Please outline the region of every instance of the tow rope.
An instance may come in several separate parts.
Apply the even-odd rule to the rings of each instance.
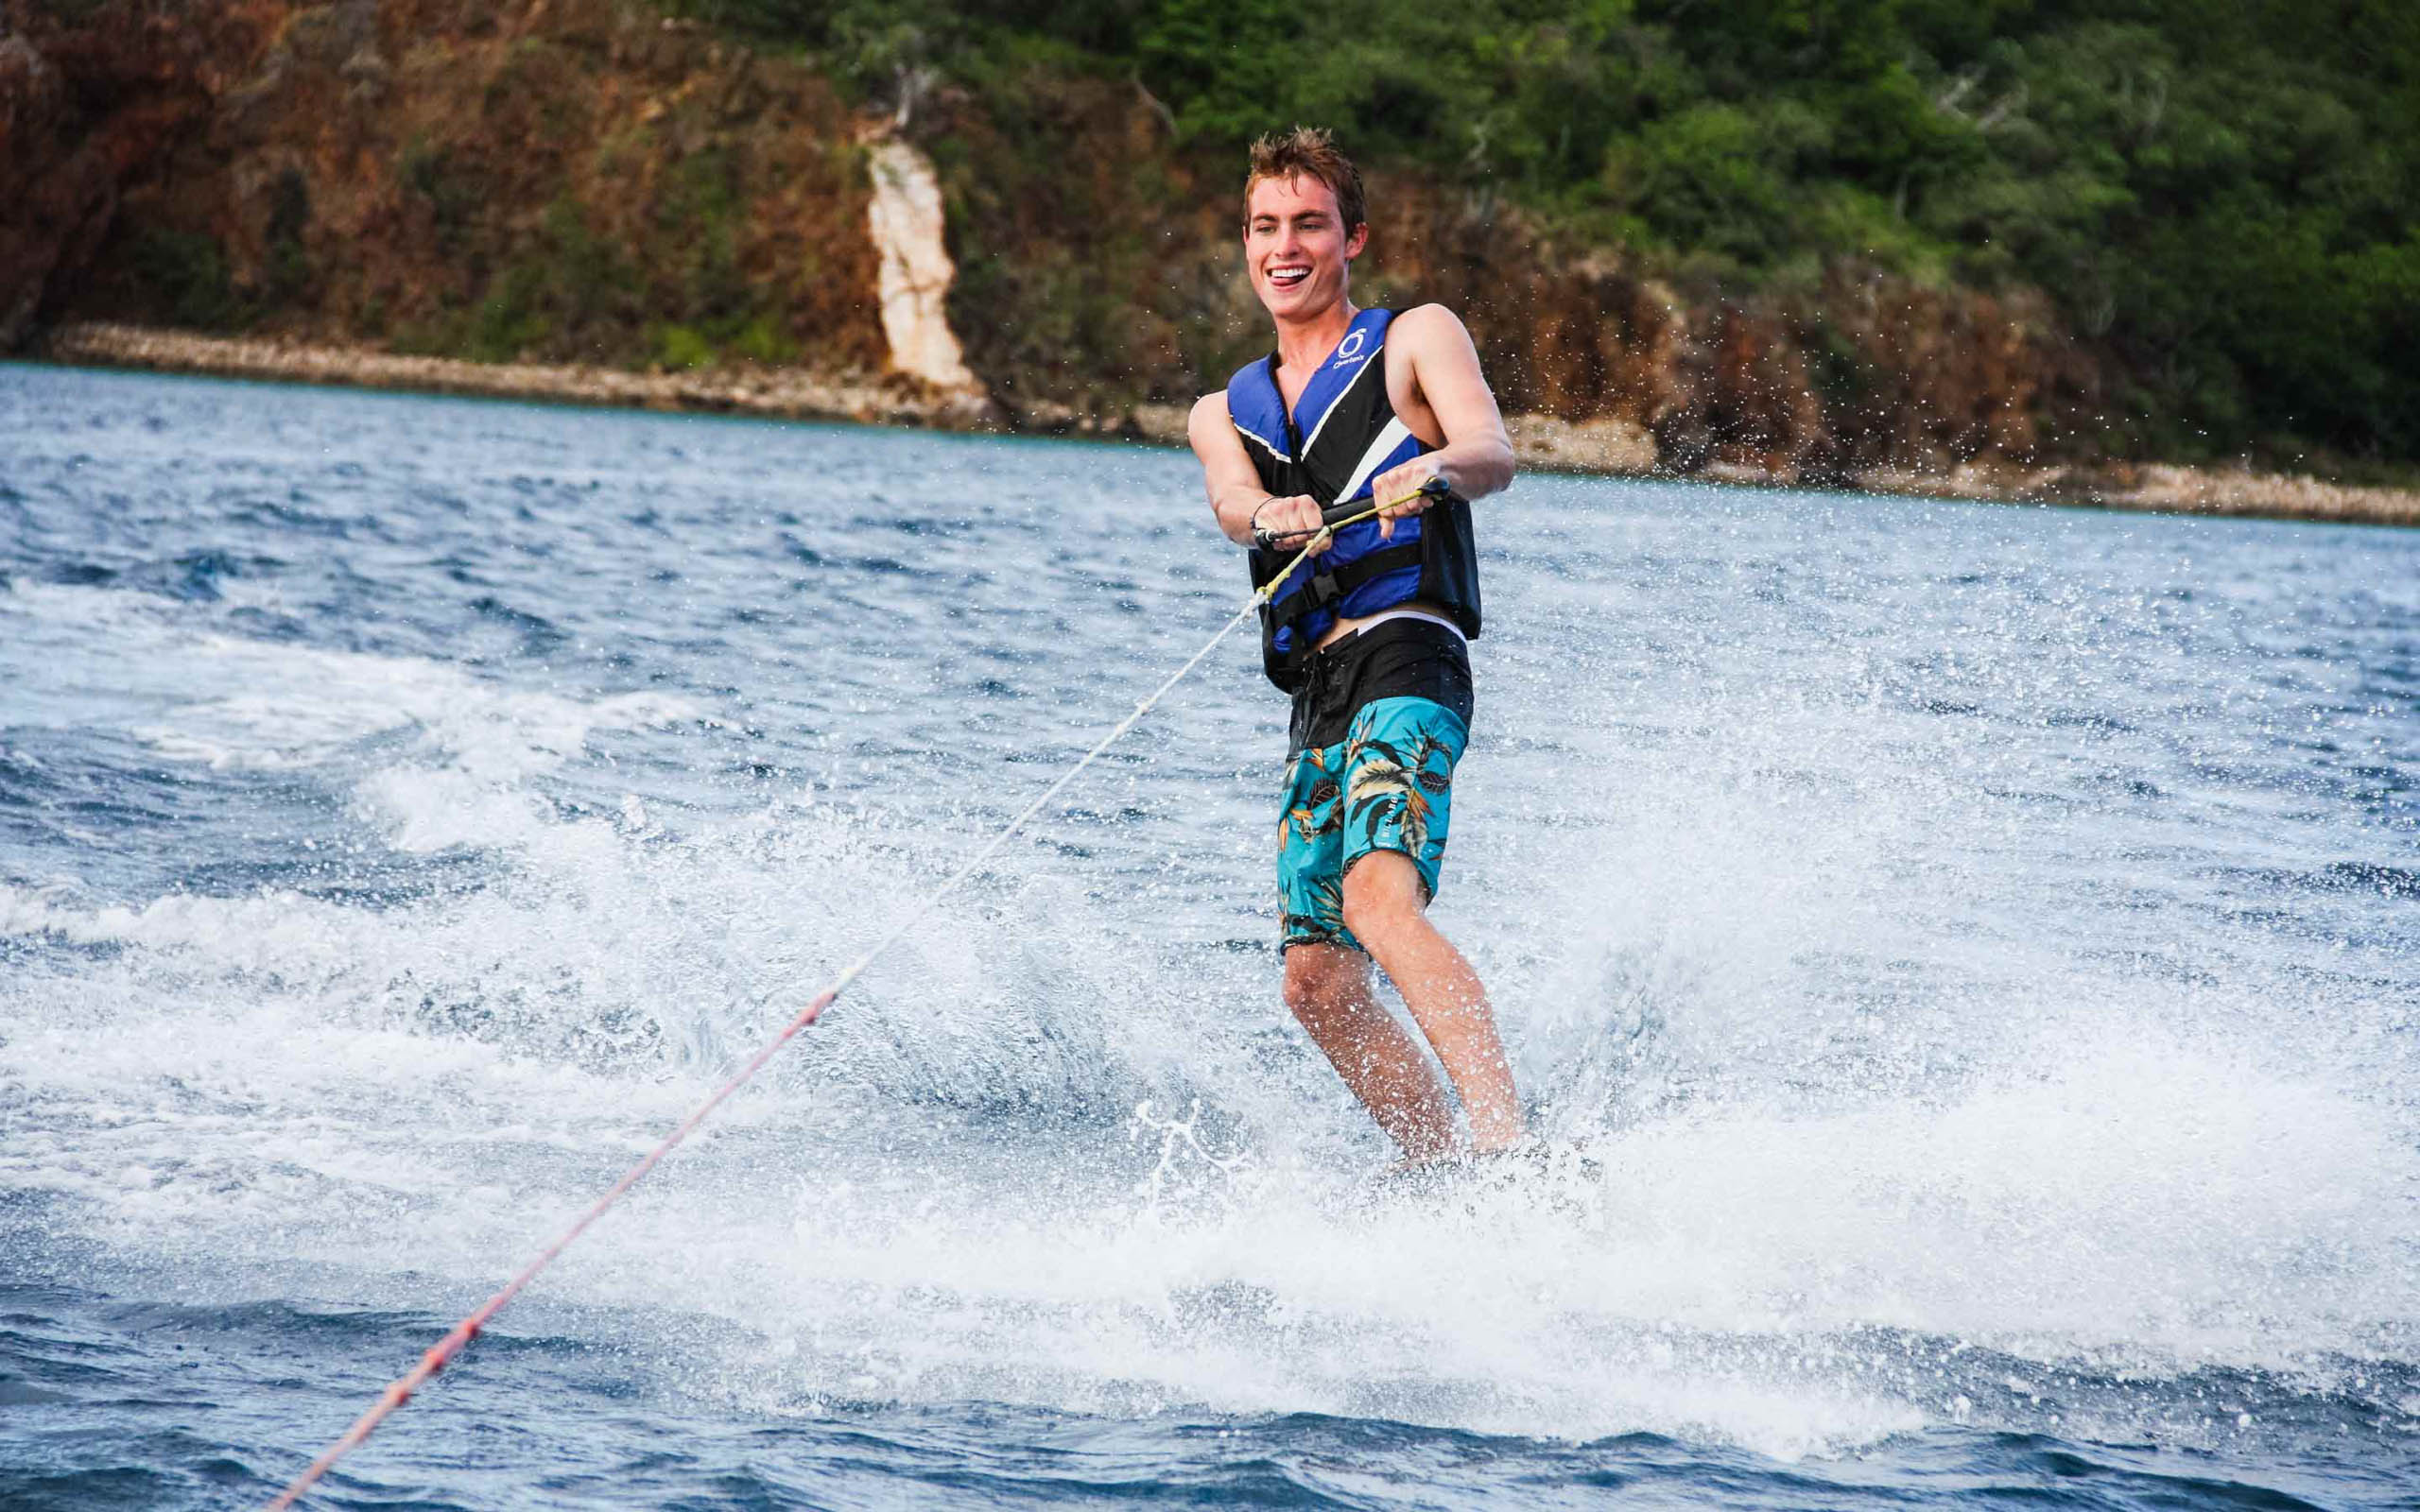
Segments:
[[[1200,664],[1236,627],[1274,597],[1286,581],[1342,526],[1369,519],[1433,490],[1426,484],[1409,494],[1323,523],[1295,557],[1251,597],[1201,648],[942,884],[812,999],[794,1018],[504,1286],[433,1345],[411,1369],[389,1384],[363,1416],[268,1504],[266,1512],[286,1509],[475,1339],[486,1325],[604,1212],[682,1143],[728,1097],[743,1086],[798,1033],[816,1022],[848,987],[990,859],[1011,837]]]

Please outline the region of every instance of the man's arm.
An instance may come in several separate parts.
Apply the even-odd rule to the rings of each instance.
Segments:
[[[1319,504],[1306,496],[1277,498],[1261,487],[1257,473],[1233,424],[1223,390],[1199,400],[1190,413],[1187,437],[1203,472],[1209,501],[1222,533],[1239,544],[1253,544],[1255,523],[1282,538],[1306,537],[1322,524]]]
[[[1408,357],[1414,396],[1430,410],[1444,439],[1443,447],[1379,475],[1374,483],[1374,497],[1381,503],[1412,493],[1431,476],[1443,479],[1457,495],[1473,500],[1507,488],[1514,475],[1514,459],[1496,403],[1486,382],[1472,339],[1460,319],[1444,306],[1429,304],[1406,312],[1395,319],[1389,332],[1389,352]],[[1431,500],[1419,495],[1382,513],[1381,534],[1392,535],[1392,520],[1426,510]]]

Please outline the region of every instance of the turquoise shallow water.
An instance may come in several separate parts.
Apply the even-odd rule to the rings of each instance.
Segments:
[[[324,1506],[1592,1505],[1603,1501],[1789,1507],[2018,1499],[2078,1505],[2411,1505],[2420,1477],[2420,535],[1530,476],[1482,513],[1490,622],[1439,916],[1488,976],[1538,1126],[1594,1163],[1446,1202],[1372,1198],[1378,1143],[1276,1006],[1270,859],[1285,713],[1241,636],[615,1213],[331,1482]],[[1244,593],[1181,455],[1150,450],[514,406],[0,366],[0,1504],[69,1508],[255,1506],[824,981],[1200,644]]]

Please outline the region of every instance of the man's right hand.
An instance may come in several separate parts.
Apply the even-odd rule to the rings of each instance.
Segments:
[[[1254,510],[1251,519],[1257,542],[1270,549],[1291,553],[1299,551],[1323,527],[1322,507],[1310,496],[1272,497]],[[1333,545],[1333,539],[1319,543],[1322,553]]]

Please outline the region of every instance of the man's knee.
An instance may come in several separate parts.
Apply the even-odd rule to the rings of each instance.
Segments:
[[[1378,945],[1421,920],[1426,905],[1426,892],[1417,868],[1409,855],[1393,850],[1374,850],[1360,857],[1343,876],[1342,909],[1347,930],[1366,944]]]
[[[1282,997],[1289,1012],[1305,1023],[1334,1012],[1348,1002],[1367,971],[1366,958],[1357,952],[1340,945],[1304,943],[1286,952]]]

